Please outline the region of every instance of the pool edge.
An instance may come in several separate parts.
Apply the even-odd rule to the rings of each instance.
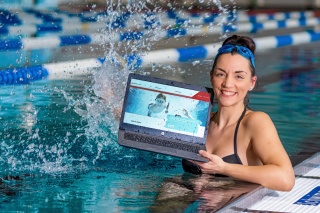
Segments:
[[[257,213],[261,211],[265,212],[269,212],[264,210],[254,209],[249,210],[248,207],[249,207],[260,202],[262,202],[262,200],[267,194],[271,194],[275,190],[271,190],[261,186],[258,186],[257,188],[246,194],[238,198],[238,199],[217,211],[218,213],[222,213],[231,212],[229,213],[238,212],[255,212]],[[317,165],[315,166],[320,165],[320,152],[316,152],[306,159],[298,163],[294,166],[294,170],[296,178],[296,180],[302,177],[307,173],[316,168],[312,166]],[[319,179],[319,177],[309,176],[306,178],[311,179]],[[286,192],[289,197],[292,192],[294,191],[289,191],[291,192]]]

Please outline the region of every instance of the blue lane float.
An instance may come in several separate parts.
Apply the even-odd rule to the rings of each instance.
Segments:
[[[13,14],[5,17],[16,17],[7,19],[1,16],[0,21],[1,26],[0,33],[1,36],[9,36],[36,37],[48,33],[65,33],[69,34],[91,32],[96,32],[100,29],[105,29],[108,27],[115,29],[119,28],[126,29],[130,29],[134,28],[140,30],[153,28],[156,26],[168,27],[183,26],[205,25],[223,22],[223,19],[239,23],[246,22],[258,23],[263,21],[278,20],[284,21],[290,19],[298,19],[305,20],[317,16],[316,11],[290,12],[281,12],[270,14],[261,14],[249,15],[244,11],[231,12],[224,14],[217,12],[204,11],[195,16],[195,15],[187,11],[171,11],[155,13],[131,13],[125,12],[117,17],[110,23],[110,18],[107,12],[95,13],[81,13],[72,15],[54,11],[47,11],[45,12],[33,10],[29,11],[14,12],[2,11],[6,14]],[[19,12],[23,15],[18,16]],[[18,31],[20,35],[16,35]]]
[[[264,13],[264,12],[253,14],[248,14],[248,12],[242,10],[238,10],[235,12],[232,10],[225,14],[228,20],[228,21],[247,22],[258,22],[271,20],[275,20],[298,19],[304,19],[317,16],[317,13],[314,11],[300,11],[282,12]],[[192,20],[196,21],[199,20],[203,20],[203,24],[215,21],[222,14],[218,12],[212,12],[210,13],[206,12],[202,12],[194,13],[186,11],[180,10],[174,11],[169,9],[165,18],[181,20]]]
[[[0,36],[5,37],[5,36],[14,37],[38,37],[49,34],[73,34],[81,32],[79,33],[97,32],[97,30],[102,29],[106,29],[106,23],[94,22],[96,23],[66,23],[58,24],[54,23],[36,24],[27,24],[19,26],[1,26],[0,32]]]
[[[0,73],[0,84],[6,85],[19,84],[27,84],[33,81],[45,79],[47,78],[49,74],[48,70],[46,70],[44,66],[35,66],[31,67],[21,68],[8,69],[2,70]]]
[[[63,36],[50,36],[35,38],[17,38],[0,40],[0,51],[13,50],[19,50],[21,49],[28,50],[46,48],[55,48],[65,46],[92,44],[100,44],[105,40],[112,42],[118,42],[132,40],[141,40],[148,31],[124,31],[126,32],[115,33],[111,35],[100,34],[82,34]],[[172,28],[167,30],[163,29],[158,32],[160,38],[168,38],[186,36],[204,36],[221,34],[229,32],[248,33],[255,33],[266,30],[282,29],[300,27],[314,27],[320,25],[320,18],[311,18],[307,19],[293,19],[282,21],[273,20],[260,23],[257,22],[253,23],[239,23],[232,26],[215,26],[211,27],[207,25],[201,27],[179,28]]]
[[[91,74],[93,69],[103,66],[105,59],[101,58],[94,58],[90,59],[78,60],[57,63],[45,64],[39,66],[27,67],[15,69],[7,69],[0,71],[0,85],[21,84],[29,83],[36,80],[47,79],[67,79],[79,75],[86,75]],[[221,43],[213,43],[204,45],[184,48],[176,48],[153,51],[151,51],[142,56],[136,55],[131,55],[123,56],[123,63],[127,65],[129,69],[134,70],[144,67],[149,67],[155,64],[184,62],[209,58],[214,58],[216,52],[221,45]],[[274,48],[320,41],[320,32],[310,31],[302,32],[279,36],[269,36],[254,39],[257,47],[257,51],[261,51]]]
[[[229,13],[222,14],[218,11],[201,11],[193,12],[182,10],[169,10],[155,13],[152,12],[139,14],[149,18],[153,15],[161,17],[164,21],[169,20],[176,20],[178,24],[185,20],[195,21],[198,20],[197,23],[201,20],[202,24],[206,24],[215,21],[215,19],[222,15],[226,15],[229,20],[240,21],[250,21],[257,22],[269,20],[275,20],[294,19],[307,18],[315,15],[315,11],[301,11],[281,12],[265,13],[261,12],[254,14],[250,14],[246,11],[238,10],[235,13],[232,9]],[[29,23],[34,24],[39,24],[52,23],[59,24],[69,22],[69,23],[80,22],[78,23],[99,22],[109,16],[108,11],[94,12],[87,12],[73,13],[56,9],[54,10],[42,10],[29,8],[17,12],[5,9],[0,9],[0,23],[3,25],[21,25]],[[124,26],[128,26],[126,22],[137,13],[123,12],[117,19],[118,23]]]

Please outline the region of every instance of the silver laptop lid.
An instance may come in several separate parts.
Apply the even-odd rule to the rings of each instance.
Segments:
[[[129,75],[126,89],[119,129],[123,131],[136,132],[156,136],[160,136],[171,139],[194,143],[205,144],[212,105],[212,91],[208,88],[196,85],[192,85],[175,81],[134,74]]]

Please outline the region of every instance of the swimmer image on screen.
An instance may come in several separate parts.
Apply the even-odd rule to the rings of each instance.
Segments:
[[[164,88],[155,83],[151,84],[152,89],[146,86],[144,81],[139,80],[139,87],[131,86],[128,95],[127,103],[125,108],[124,123],[132,124],[159,130],[161,130],[202,137],[205,131],[206,120],[208,111],[209,103],[206,101],[199,100],[192,98],[192,95],[188,96],[180,95],[180,88]]]
[[[156,96],[154,104],[153,102],[148,105],[148,116],[150,116],[155,113],[161,113],[164,109],[166,114],[167,113],[168,113],[169,104],[170,103],[166,104],[166,96],[164,94],[160,93]]]

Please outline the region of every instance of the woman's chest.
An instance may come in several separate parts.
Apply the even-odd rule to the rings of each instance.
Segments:
[[[240,154],[240,153],[244,153],[245,154],[248,150],[250,140],[249,135],[245,134],[245,130],[243,126],[241,125],[240,125],[236,132],[236,128],[235,125],[232,125],[227,128],[223,129],[220,129],[216,127],[213,127],[209,128],[209,130],[206,145],[207,151],[210,153],[215,154],[221,157],[227,156],[228,155],[233,154],[236,152]]]

